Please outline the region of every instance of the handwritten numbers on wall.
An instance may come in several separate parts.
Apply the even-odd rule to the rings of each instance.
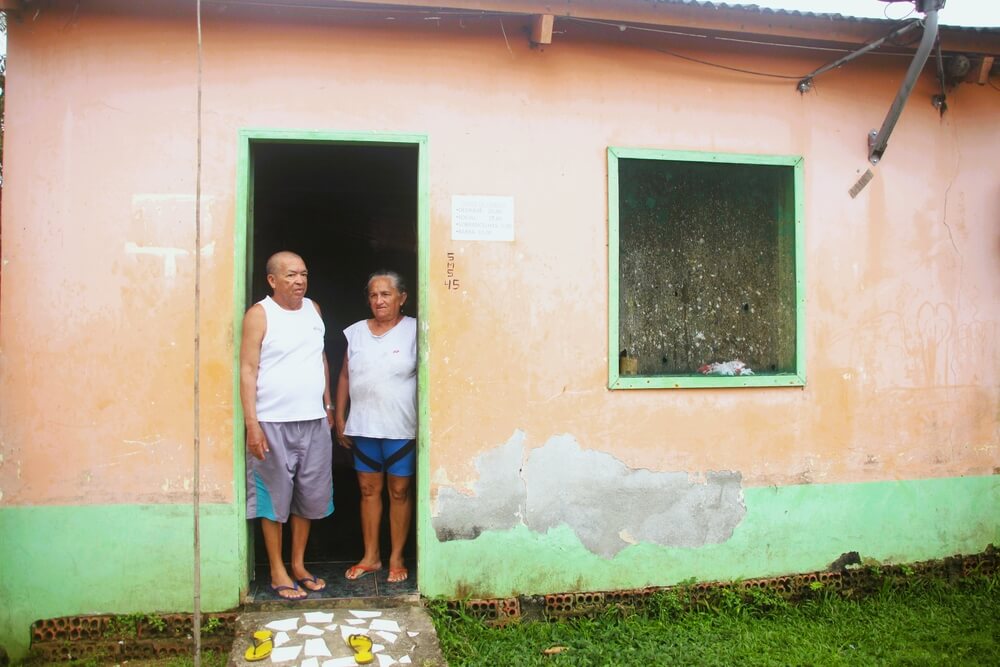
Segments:
[[[460,285],[460,280],[456,276],[456,270],[455,253],[451,252],[447,252],[446,275],[445,285],[448,290],[458,290]]]

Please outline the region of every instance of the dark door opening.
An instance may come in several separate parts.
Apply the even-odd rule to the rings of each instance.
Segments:
[[[248,255],[249,305],[270,294],[263,268],[268,257],[279,250],[291,250],[302,256],[309,270],[308,296],[321,306],[326,328],[326,351],[334,390],[346,347],[342,330],[356,321],[371,317],[365,294],[367,276],[375,270],[390,269],[399,273],[407,283],[409,296],[403,313],[416,316],[418,300],[424,295],[417,294],[418,146],[409,144],[366,144],[317,141],[288,142],[256,141],[250,143],[251,246]],[[363,553],[359,516],[359,493],[351,453],[334,443],[334,515],[313,523],[306,555],[308,563],[319,563],[322,576],[344,578],[339,566],[354,564]],[[267,561],[258,521],[254,523],[254,558],[258,581],[267,582]],[[383,555],[389,554],[388,499],[384,498],[381,544]],[[405,551],[406,561],[416,564],[415,516]],[[410,580],[415,588],[416,571],[411,567]],[[286,562],[288,557],[289,537],[284,540]]]

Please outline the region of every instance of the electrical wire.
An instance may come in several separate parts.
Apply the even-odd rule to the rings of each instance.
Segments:
[[[793,48],[805,50],[844,53],[854,53],[852,49],[792,44],[759,40],[754,40],[692,33],[612,22],[596,19],[588,19],[576,17],[560,17],[566,20],[615,28],[620,31],[631,30],[661,34],[718,40],[786,48]],[[724,70],[756,76],[786,80],[803,80],[808,75],[791,75],[748,69],[714,62],[682,54],[672,50],[658,47],[650,47],[652,50],[684,60]],[[891,53],[872,51],[868,55],[904,57],[913,57],[908,53]],[[899,28],[904,21],[900,21],[893,25],[890,34]]]
[[[720,64],[685,55],[666,49],[655,47],[651,50],[684,60],[720,69],[757,76],[787,80],[800,80],[805,77],[802,75],[789,75],[772,73],[753,70]]]
[[[378,6],[368,7],[336,6],[302,3],[269,2],[265,0],[240,0],[239,6],[251,6],[281,9],[297,9],[371,13],[387,13],[387,8]],[[390,9],[392,14],[412,14],[416,15],[427,14],[443,16],[480,16],[484,17],[521,15],[528,16],[523,12],[507,12],[476,10],[427,9],[395,6]],[[203,0],[209,4],[227,5],[231,4],[231,0]]]

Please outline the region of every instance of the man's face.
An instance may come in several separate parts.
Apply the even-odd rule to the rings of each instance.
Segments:
[[[292,309],[296,309],[300,307],[307,288],[307,269],[302,259],[297,257],[288,257],[281,260],[277,272],[267,275],[267,280],[273,291],[273,299],[281,306]]]

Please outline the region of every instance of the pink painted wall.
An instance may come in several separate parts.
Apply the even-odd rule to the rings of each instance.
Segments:
[[[993,88],[964,84],[954,91],[943,119],[928,102],[936,87],[930,76],[922,77],[870,185],[853,201],[846,192],[867,166],[865,134],[881,123],[905,69],[905,60],[871,57],[819,78],[815,92],[799,96],[793,82],[724,72],[634,46],[619,34],[565,22],[550,48],[530,49],[517,19],[478,18],[364,22],[355,13],[249,10],[209,4],[204,21],[203,484],[208,501],[233,499],[233,279],[237,130],[244,128],[417,133],[429,137],[431,215],[429,321],[432,490],[475,480],[474,458],[524,430],[528,448],[567,432],[584,448],[604,450],[634,468],[674,471],[738,470],[750,486],[990,474],[997,464],[1000,294],[1000,189],[995,152],[1000,142],[1000,97]],[[104,13],[43,10],[36,20],[10,24],[0,315],[0,502],[18,505],[187,501],[190,485],[196,52],[193,17]],[[607,237],[606,150],[610,146],[804,156],[808,383],[804,389],[607,391]],[[513,195],[517,240],[510,244],[450,240],[450,197],[455,194]],[[826,61],[827,54],[682,42],[672,47],[717,62],[799,76]],[[462,290],[444,289],[447,252],[454,252]]]

